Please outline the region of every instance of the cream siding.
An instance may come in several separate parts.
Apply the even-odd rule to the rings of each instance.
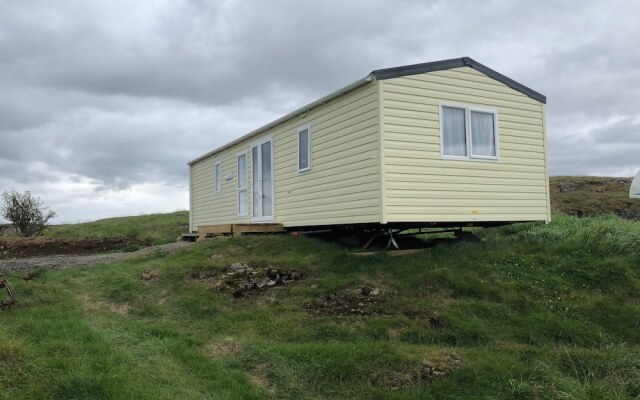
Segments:
[[[380,201],[381,197],[379,159],[380,150],[377,82],[372,82],[308,111],[304,118],[294,118],[209,157],[194,163],[190,169],[192,230],[197,230],[197,226],[236,223],[251,223],[251,217],[238,217],[237,212],[237,174],[236,157],[238,152],[247,150],[249,211],[252,211],[252,192],[251,143],[269,135],[273,137],[275,213],[274,221],[288,227],[339,224],[350,224],[379,221],[381,213]],[[297,128],[306,124],[311,124],[312,158],[312,170],[300,174],[297,170]],[[214,166],[217,161],[222,161],[223,184],[221,193],[215,193]],[[229,174],[234,175],[231,181],[223,180]]]
[[[464,67],[384,80],[380,82],[382,140],[383,180],[384,194],[382,220],[388,222],[446,222],[550,220],[546,147],[544,124],[544,105],[469,67]],[[492,109],[498,111],[498,161],[463,160],[442,159],[440,143],[440,107],[441,103],[460,104]]]

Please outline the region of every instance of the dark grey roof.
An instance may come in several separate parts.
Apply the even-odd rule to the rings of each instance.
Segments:
[[[539,102],[546,103],[546,97],[522,84],[521,84],[478,62],[468,57],[457,58],[439,61],[382,69],[373,71],[371,74],[376,80],[382,80],[395,78],[404,76],[463,67],[469,67],[474,69]]]

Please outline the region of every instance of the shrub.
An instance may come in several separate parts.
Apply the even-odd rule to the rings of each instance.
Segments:
[[[12,223],[16,228],[19,235],[27,237],[30,236],[41,235],[47,227],[50,219],[56,216],[55,212],[43,206],[43,202],[39,198],[34,196],[28,191],[21,193],[12,190],[3,192],[2,196],[4,203],[1,209],[3,217]]]

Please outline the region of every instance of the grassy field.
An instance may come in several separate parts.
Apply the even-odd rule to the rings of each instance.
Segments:
[[[105,237],[124,236],[133,237],[154,244],[162,244],[175,241],[178,236],[188,231],[188,211],[178,211],[173,213],[161,214],[152,214],[104,219],[86,223],[57,225],[51,226],[44,234],[49,237],[71,239],[81,239],[87,237]]]
[[[399,399],[640,399],[640,223],[612,217],[582,218],[555,215],[551,225],[521,225],[483,231],[483,242],[447,242],[423,253],[400,257],[378,256],[362,258],[350,256],[339,245],[305,237],[268,236],[231,238],[195,245],[170,256],[156,255],[105,266],[41,273],[37,282],[49,291],[42,302],[16,281],[22,300],[21,307],[0,312],[0,399],[19,399]],[[216,277],[238,261],[260,268],[292,269],[304,274],[304,280],[253,292],[249,296],[236,298],[228,291],[215,288]]]
[[[558,176],[550,178],[550,189],[552,210],[570,215],[583,216],[594,216],[604,214],[614,214],[627,219],[640,220],[640,201],[629,198],[629,191],[632,179],[628,178],[595,177],[577,176]]]

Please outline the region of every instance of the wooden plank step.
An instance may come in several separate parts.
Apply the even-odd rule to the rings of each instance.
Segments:
[[[246,233],[284,233],[286,231],[282,224],[224,224],[220,225],[211,225],[199,226],[197,232],[197,236],[213,236],[230,235],[239,236]]]
[[[240,235],[244,233],[282,233],[286,231],[282,224],[235,224],[232,226],[233,234],[236,235]]]
[[[199,235],[206,234],[217,235],[230,234],[233,232],[231,224],[225,224],[221,225],[211,225],[199,226],[197,231]]]

